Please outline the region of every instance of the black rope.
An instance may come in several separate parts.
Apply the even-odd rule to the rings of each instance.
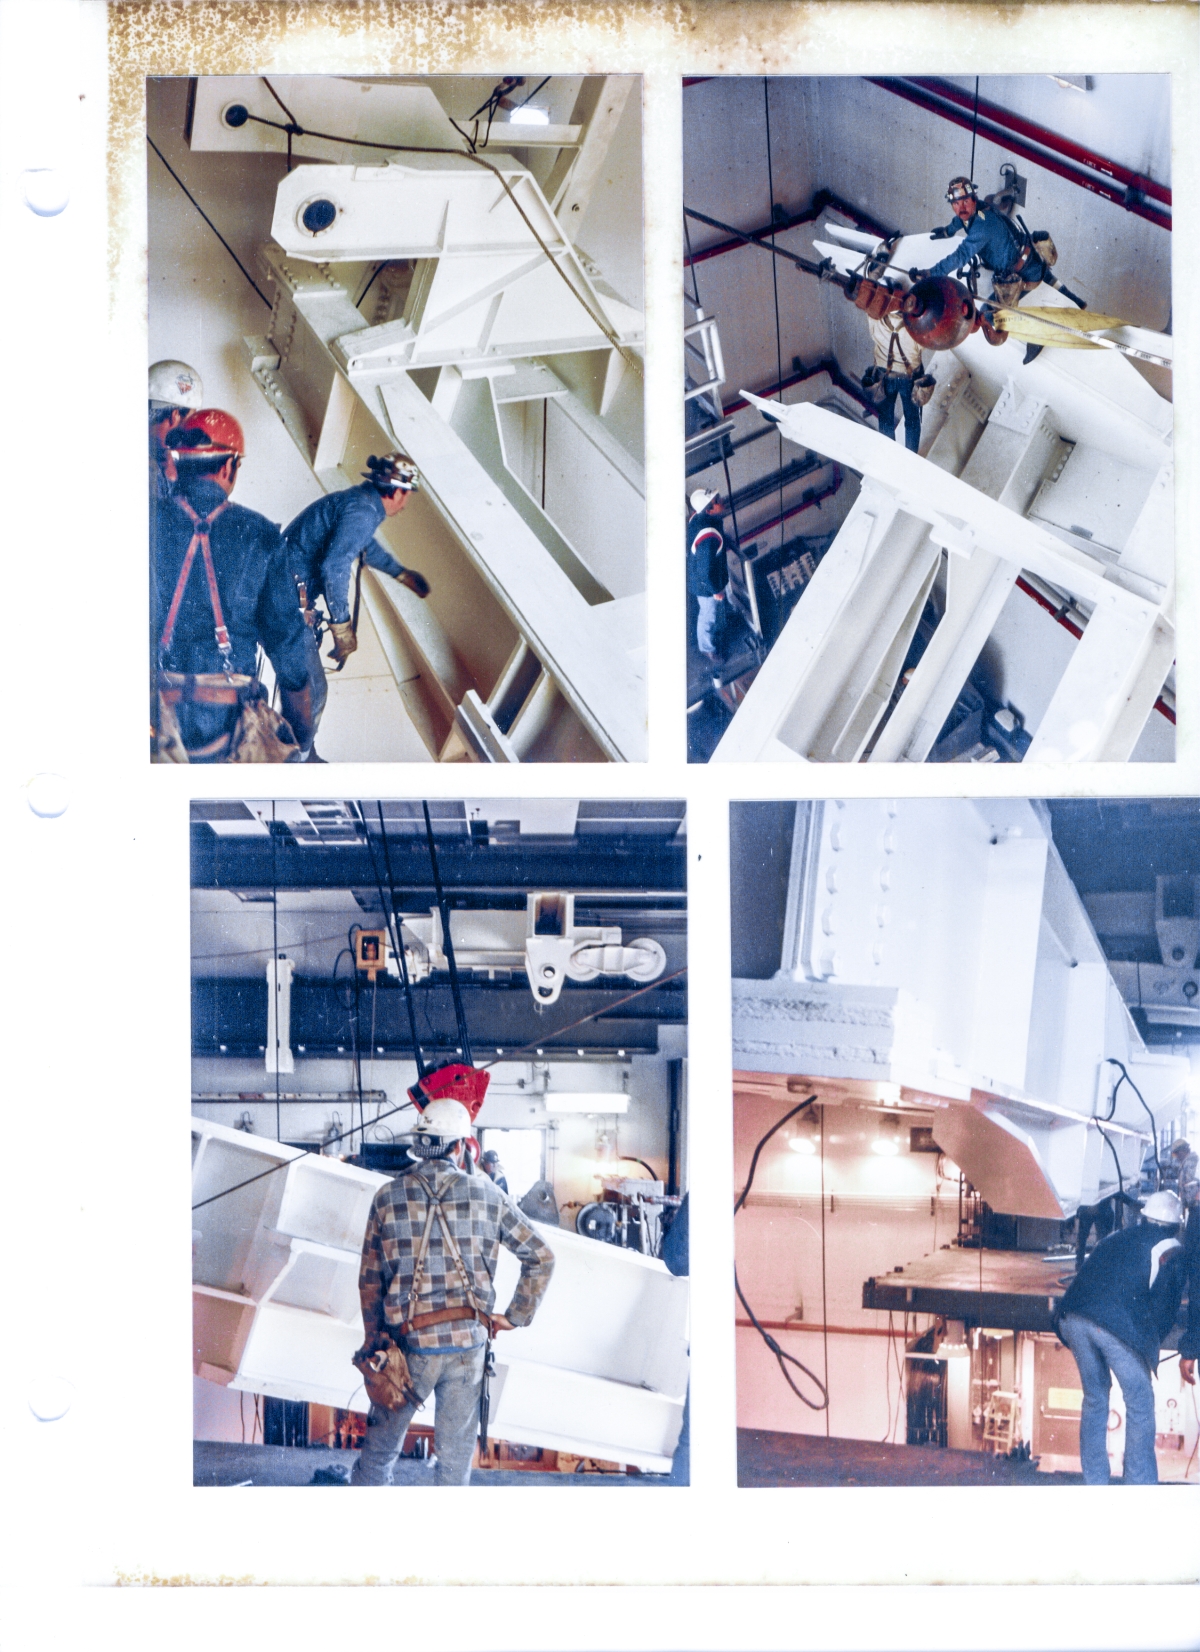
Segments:
[[[441,880],[428,803],[424,800],[422,804],[433,879],[443,933],[443,948],[447,961],[463,1060],[466,1065],[473,1065],[466,1019],[462,999],[451,933],[450,914]]]
[[[768,189],[772,228],[771,238],[772,250],[775,246],[775,200],[773,186],[773,176],[769,106],[769,80],[764,76],[763,81],[767,155]],[[771,267],[772,275],[775,331],[777,358],[777,382],[780,386],[779,399],[783,404],[780,313],[778,291],[778,261],[773,257]],[[782,547],[786,530],[784,523],[784,484],[783,480],[784,456],[782,429],[777,427],[779,470],[779,492],[780,542]]]
[[[354,302],[357,309],[364,301],[375,281],[385,266],[387,260],[379,263],[370,277],[362,291]]]
[[[735,1262],[734,1273],[735,1291],[752,1324],[776,1358],[781,1373],[796,1396],[810,1409],[828,1412],[829,1398],[827,1386],[800,1360],[786,1351],[758,1320],[741,1287]],[[815,1093],[794,1107],[774,1124],[759,1141],[753,1153],[746,1184],[735,1202],[734,1211],[735,1218],[745,1204],[753,1183],[760,1155],[768,1140],[787,1122],[816,1101]],[[809,1399],[797,1386],[787,1369],[787,1363],[794,1365],[809,1378],[822,1395],[822,1401],[817,1403]]]
[[[443,155],[465,159],[486,169],[495,177],[552,268],[619,355],[640,377],[643,372],[642,364],[636,355],[622,344],[615,330],[602,314],[598,313],[584,294],[579,291],[518,200],[514,190],[502,172],[489,161],[475,154],[470,142],[455,125],[469,146],[465,151],[442,146],[425,146],[395,144],[350,138],[326,133],[303,127],[298,128],[298,134],[348,146],[369,148],[394,153],[413,153]],[[265,117],[247,113],[248,121],[286,132],[289,127]]]
[[[425,1078],[427,1069],[417,1031],[415,1008],[402,935],[402,923],[396,912],[396,896],[395,883],[390,856],[390,849],[382,811],[381,801],[377,799],[377,806],[389,888],[389,903],[395,948],[404,992],[418,1080]],[[366,842],[370,853],[369,830]],[[371,852],[373,870],[375,866],[373,851]],[[382,889],[380,893],[382,905]]]
[[[548,1037],[552,1039],[601,1016],[687,972],[686,967],[649,985],[627,995],[551,1032]],[[294,1160],[285,1161],[215,1194],[191,1206],[193,1211],[278,1172]],[[486,1070],[502,1060],[508,1061],[537,1047],[544,1047],[545,1036],[540,1045],[530,1044],[509,1052],[505,1055],[485,1064],[482,1070]],[[377,1115],[372,1124],[373,1128],[387,1118],[398,1112],[411,1109],[414,1104],[406,1100]],[[331,1146],[356,1134],[353,1128],[332,1137],[326,1145]],[[295,1157],[300,1158],[305,1156],[302,1149]]]
[[[976,75],[975,80],[974,107],[972,129],[971,154],[969,173],[969,180],[974,184],[974,170],[979,100],[979,91],[980,79]]]
[[[272,800],[271,808],[272,922],[273,939],[272,948],[272,975],[274,1042],[275,1098],[277,1140],[281,1140],[279,992],[279,963],[277,921],[277,908],[278,888],[276,863],[277,853],[277,840],[275,828],[276,814],[276,802]]]
[[[258,286],[229,243],[203,209],[152,139],[147,134],[147,142],[171,176],[208,226],[217,237],[252,288],[269,309],[273,308],[272,302]]]
[[[1108,1117],[1111,1119],[1115,1110],[1116,1096],[1121,1082],[1126,1082],[1134,1092],[1146,1113],[1151,1129],[1151,1141],[1157,1173],[1158,1184],[1160,1187],[1163,1169],[1158,1149],[1158,1131],[1155,1119],[1142,1093],[1130,1076],[1124,1064],[1115,1058],[1106,1058],[1106,1064],[1114,1065],[1120,1069],[1121,1079],[1114,1088]]]

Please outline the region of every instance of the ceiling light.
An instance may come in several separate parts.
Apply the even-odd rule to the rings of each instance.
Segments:
[[[809,1135],[800,1135],[789,1138],[788,1145],[793,1152],[804,1155],[815,1156],[817,1149],[813,1137]]]
[[[510,116],[510,124],[519,124],[535,126],[546,126],[550,124],[548,111],[531,106],[525,105],[513,110]]]
[[[897,1156],[900,1151],[900,1143],[896,1136],[882,1136],[876,1138],[871,1145],[874,1153],[884,1156]]]
[[[544,1097],[547,1113],[626,1114],[629,1106],[629,1096],[622,1092],[593,1093],[583,1092],[547,1092]]]

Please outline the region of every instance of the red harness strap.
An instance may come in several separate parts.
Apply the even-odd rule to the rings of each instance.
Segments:
[[[186,552],[160,640],[160,648],[164,656],[170,646],[197,549],[201,550],[215,625],[215,639],[225,673],[230,674],[232,662],[232,647],[224,619],[209,540],[211,525],[226,507],[229,501],[224,501],[207,517],[201,518],[185,498],[176,495],[176,501],[193,523],[193,535]]]

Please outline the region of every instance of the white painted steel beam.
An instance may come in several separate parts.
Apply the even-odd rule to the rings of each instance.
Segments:
[[[773,980],[733,982],[733,1065],[738,1071],[832,1080],[865,1080],[902,1089],[909,1103],[934,1109],[934,1136],[995,1208],[1016,1214],[1061,1217],[1117,1188],[1114,1152],[1127,1182],[1136,1177],[1150,1130],[1134,1092],[1123,1086],[1108,1118],[1116,1070],[1107,1058],[1124,1061],[1160,1125],[1177,1111],[1190,1073],[1186,1059],[1147,1050],[1136,1031],[1081,901],[1062,866],[1039,808],[1022,800],[845,801],[801,805],[792,859],[781,967]],[[1180,984],[1162,1001],[1185,1002]]]
[[[193,1119],[193,1203],[279,1164],[287,1167],[194,1212],[195,1371],[203,1378],[235,1388],[366,1412],[368,1401],[350,1357],[363,1341],[356,1279],[370,1202],[390,1178],[200,1119]],[[555,1272],[532,1324],[497,1339],[491,1427],[492,1437],[626,1463],[654,1472],[668,1472],[679,1435],[687,1389],[689,1284],[653,1259],[552,1227],[534,1224],[555,1255]],[[498,1306],[510,1300],[520,1267],[502,1248],[496,1274]],[[428,1401],[420,1420],[432,1420],[434,1406]]]
[[[937,462],[948,435],[944,426],[924,458],[863,427],[806,402],[787,406],[748,396],[793,442],[836,459],[864,476],[863,490],[714,754],[719,761],[791,755],[793,760],[855,760],[883,713],[892,687],[885,676],[875,694],[875,719],[862,714],[862,691],[906,637],[895,616],[912,623],[903,600],[907,558],[920,551],[936,565],[939,547],[947,551],[951,570],[947,613],[912,681],[877,745],[875,760],[924,760],[1018,574],[1024,569],[1110,616],[1056,693],[1047,738],[1032,754],[1064,761],[1092,760],[1103,750],[1130,745],[1133,707],[1153,703],[1167,671],[1154,683],[1170,633],[1170,592],[1090,553],[1024,514],[1058,438],[1041,402],[1023,400],[1010,385],[1001,395],[960,478]]]

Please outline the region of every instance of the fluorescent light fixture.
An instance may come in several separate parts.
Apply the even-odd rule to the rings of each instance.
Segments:
[[[509,124],[520,124],[534,126],[546,126],[550,124],[548,111],[528,105],[524,105],[512,111]]]
[[[791,1150],[798,1154],[814,1156],[817,1150],[815,1140],[809,1135],[799,1135],[789,1138],[788,1144]]]
[[[626,1114],[629,1106],[629,1096],[622,1092],[591,1093],[585,1092],[547,1092],[545,1096],[546,1111],[550,1113],[615,1114]]]
[[[882,1156],[897,1156],[900,1152],[900,1143],[897,1136],[878,1137],[871,1144],[873,1152]]]

